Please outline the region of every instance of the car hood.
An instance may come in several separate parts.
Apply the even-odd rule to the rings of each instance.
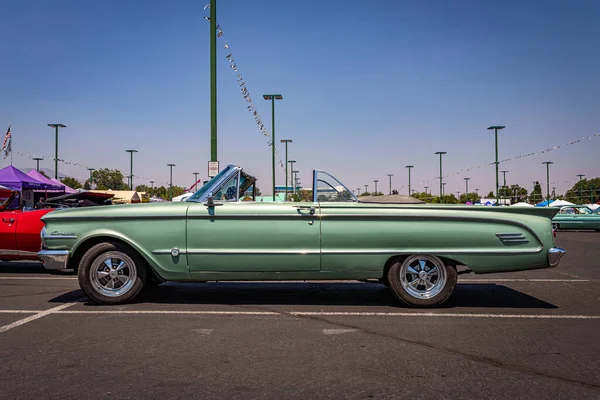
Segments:
[[[59,209],[44,216],[41,221],[47,222],[59,220],[106,219],[132,218],[143,217],[155,217],[160,218],[185,216],[190,203],[182,202],[166,202],[162,203],[127,204],[67,209]]]

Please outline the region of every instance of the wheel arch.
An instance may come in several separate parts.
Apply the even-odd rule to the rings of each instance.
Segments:
[[[69,258],[68,264],[68,268],[77,271],[82,258],[86,252],[94,246],[100,243],[107,242],[119,243],[129,248],[144,260],[151,276],[161,281],[164,281],[157,272],[152,264],[141,249],[133,243],[119,236],[106,233],[89,236],[79,242],[73,250]]]
[[[380,280],[387,281],[388,272],[393,265],[397,262],[402,262],[406,258],[413,254],[404,254],[400,255],[396,255],[389,258],[384,265],[383,274]],[[444,262],[445,265],[451,266],[456,270],[458,265],[462,265],[461,263],[453,259],[435,254],[423,253],[437,257]]]

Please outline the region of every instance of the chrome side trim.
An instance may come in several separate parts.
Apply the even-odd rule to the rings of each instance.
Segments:
[[[77,239],[77,236],[71,235],[67,235],[63,236],[44,236],[43,239],[46,240],[63,239]]]
[[[516,251],[507,249],[498,250],[494,249],[459,250],[443,249],[392,249],[370,250],[339,249],[327,250],[263,250],[259,249],[255,250],[251,249],[236,250],[228,249],[189,249],[186,254],[195,255],[223,254],[234,255],[255,255],[259,254],[268,255],[305,255],[309,254],[338,255],[350,254],[355,255],[366,254],[364,255],[383,254],[391,255],[424,253],[427,254],[462,254],[485,255],[528,254],[535,254],[540,252],[544,249],[541,247],[533,249],[521,249]],[[151,252],[154,254],[168,254],[164,249],[161,253]]]
[[[70,252],[67,250],[43,250],[37,253],[38,257],[41,259],[45,269],[50,270],[68,270],[67,266]]]
[[[562,257],[566,252],[564,249],[560,248],[550,248],[548,251],[548,261],[551,268],[552,268],[556,267],[559,263],[559,262]]]
[[[0,249],[0,256],[18,256],[19,254],[20,253],[16,250],[8,249]]]
[[[529,241],[523,234],[519,233],[496,233],[496,235],[503,243],[510,244],[524,244],[529,242]]]

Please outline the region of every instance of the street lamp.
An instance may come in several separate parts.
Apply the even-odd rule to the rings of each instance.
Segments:
[[[36,170],[39,172],[39,161],[44,160],[43,158],[39,157],[38,157],[31,158],[37,162]]]
[[[197,190],[197,186],[198,178],[199,173],[198,172],[194,172],[193,174],[195,178],[194,179],[195,184],[194,185],[194,190]]]
[[[552,162],[547,161],[542,163],[542,164],[546,164],[547,168],[547,206],[549,207],[550,202],[550,198],[549,175],[549,165],[554,163]]]
[[[364,185],[365,187],[365,193],[368,193],[368,186],[370,185]]]
[[[445,181],[442,185],[442,197],[445,193],[445,187],[446,183]]]
[[[427,198],[428,192],[428,190],[426,190],[430,187],[427,186],[423,187],[425,188],[425,198]]]
[[[150,180],[151,186],[151,190],[153,190],[153,187],[155,186],[153,186],[155,182],[154,180]]]
[[[377,195],[377,183],[380,181],[378,180],[373,180],[375,188],[375,195]]]
[[[357,189],[357,195],[360,196],[360,189],[361,191],[360,187],[358,188]]]
[[[465,181],[466,188],[465,192],[468,199],[468,192],[469,194],[468,187],[468,182],[470,179],[471,178],[467,177],[462,179],[466,180]]]
[[[170,200],[172,201],[173,196],[172,193],[172,168],[177,165],[173,164],[168,164],[166,165],[170,167],[170,184],[169,188],[170,194]]]
[[[442,156],[448,152],[437,152],[434,154],[439,154],[440,158],[440,199],[440,203],[443,203],[443,197],[442,199],[443,193],[442,166]]]
[[[392,182],[392,178],[393,174],[387,174],[387,175],[389,178],[389,193],[391,196],[392,192],[392,188],[391,190]]]
[[[292,194],[296,193],[295,192],[295,184],[293,178],[293,171],[292,174],[291,181],[292,185]],[[291,160],[287,162],[291,165],[291,171],[295,170],[294,169],[294,163],[296,163],[296,161],[295,160]],[[287,183],[286,184],[287,186]],[[315,189],[316,191],[316,188]]]
[[[288,193],[288,143],[292,143],[292,140],[288,139],[283,139],[285,140],[280,140],[281,143],[285,143],[285,157],[286,161],[285,178],[285,196],[284,201],[287,201]]]
[[[96,169],[94,168],[86,168],[89,170],[90,176],[89,180],[90,182],[90,190],[92,187],[92,172]]]
[[[411,168],[415,167],[411,165],[408,165],[404,167],[408,169],[408,189],[409,197],[411,194]]]
[[[292,168],[292,175],[294,182],[294,186],[293,188],[295,193],[297,187],[299,186],[298,183],[298,179],[299,181],[297,174],[300,172],[297,170],[293,170]]]
[[[275,100],[282,100],[283,98],[281,94],[264,94],[263,97],[266,100],[271,100],[272,104],[272,130],[271,135],[272,157],[272,181],[273,197],[273,201],[275,201],[275,179],[276,181],[275,174]]]
[[[583,202],[582,197],[583,199],[582,192],[582,177],[586,176],[583,174],[578,174],[580,186],[580,204],[584,203]]]
[[[498,183],[499,179],[498,172],[499,165],[498,158],[498,130],[504,129],[506,127],[504,126],[491,126],[486,129],[491,130],[493,129],[495,132],[495,160],[496,182],[496,200],[497,200],[496,204],[499,204]]]
[[[49,127],[51,127],[55,128],[55,169],[55,179],[58,179],[58,134],[59,128],[64,128],[67,126],[63,124],[48,124]]]
[[[476,193],[476,196],[479,197],[478,193],[479,191],[479,189],[477,188],[475,189],[474,189]]]
[[[132,150],[127,150],[125,151],[130,153],[130,190],[133,190],[133,170],[132,172],[133,164],[133,153],[136,153],[137,151],[138,150],[134,150],[130,149]]]

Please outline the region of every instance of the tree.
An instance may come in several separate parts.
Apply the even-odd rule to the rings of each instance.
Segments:
[[[82,184],[76,179],[71,177],[65,177],[61,179],[61,182],[65,185],[70,187],[74,189],[77,189],[82,188]]]
[[[370,192],[366,191],[362,193],[358,196],[360,197],[373,195]]]
[[[124,183],[124,177],[122,173],[116,169],[112,170],[110,169],[105,168],[93,171],[92,176],[92,181],[96,182],[98,190],[106,190],[110,189],[115,190],[128,190],[128,187],[126,183]]]
[[[565,194],[566,200],[577,204],[593,203],[597,201],[600,197],[600,177],[595,177],[597,178],[584,179],[580,182],[576,182]]]
[[[539,181],[535,181],[534,188],[529,197],[530,202],[535,203],[541,202],[543,199],[541,188]]]
[[[487,198],[495,198],[495,195],[493,191],[490,191],[487,196]]]

